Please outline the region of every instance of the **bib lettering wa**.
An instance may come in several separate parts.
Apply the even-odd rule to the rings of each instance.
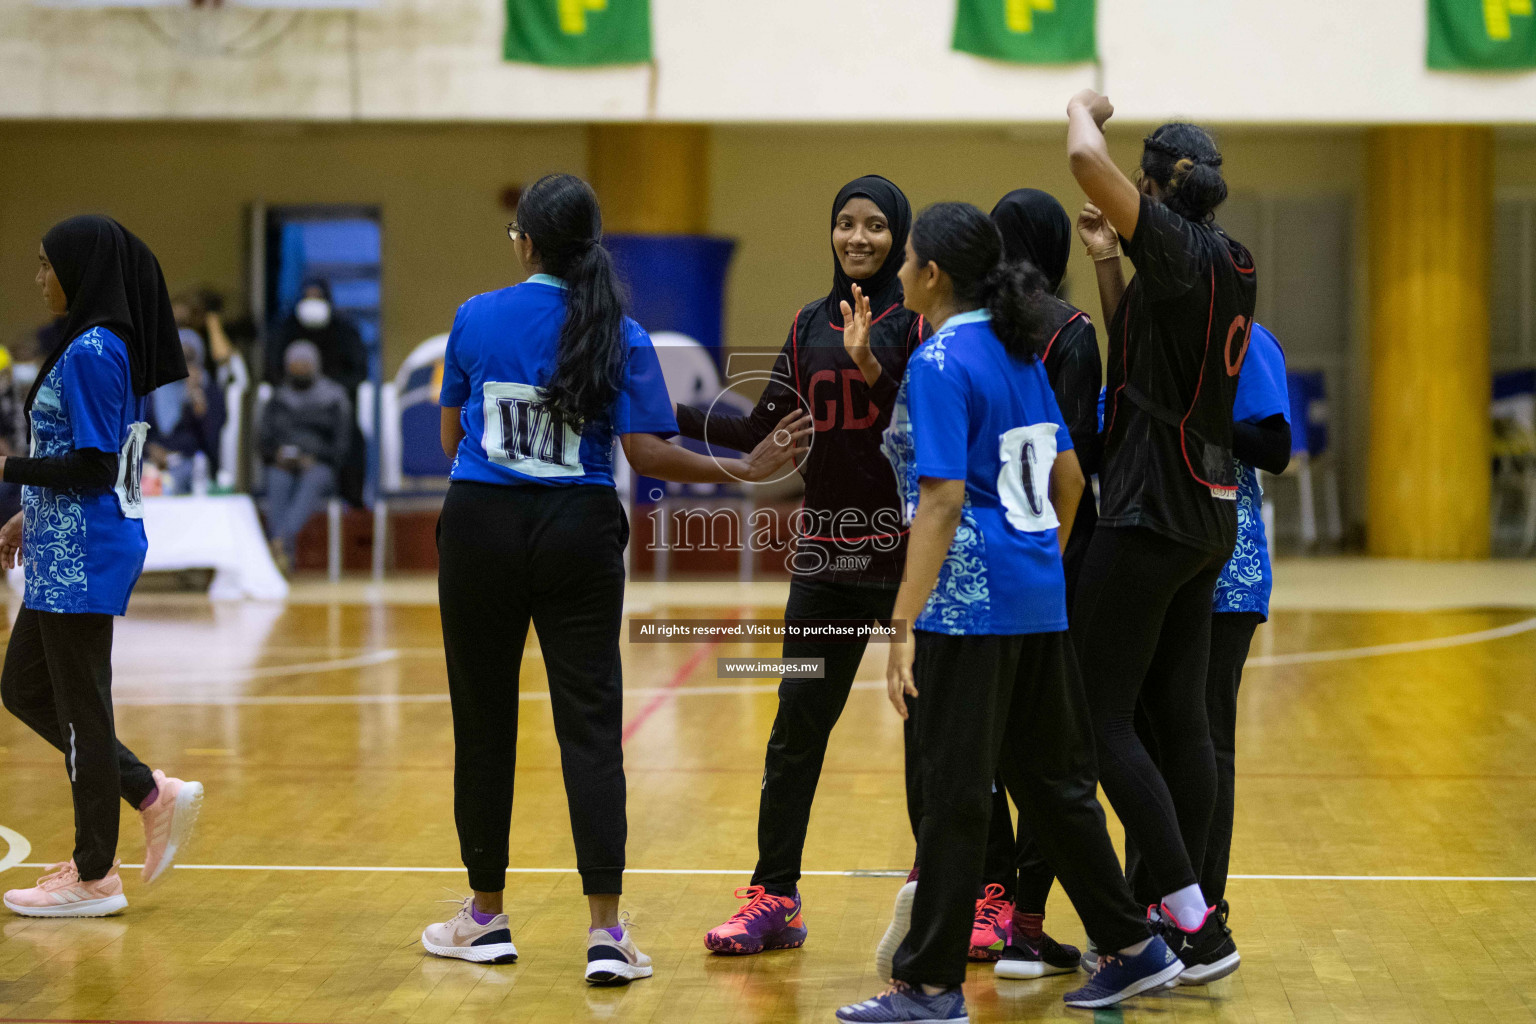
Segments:
[[[484,385],[484,429],[483,446],[490,461],[529,476],[542,477],[580,477],[584,472],[580,457],[580,434],[549,409],[539,388],[524,383],[488,382]]]

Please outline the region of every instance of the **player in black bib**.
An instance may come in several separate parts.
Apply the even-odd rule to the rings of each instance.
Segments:
[[[1199,887],[1195,865],[1201,864],[1215,797],[1215,761],[1204,702],[1213,590],[1235,542],[1237,482],[1232,455],[1232,415],[1237,382],[1249,339],[1256,292],[1254,266],[1248,251],[1213,223],[1214,210],[1226,197],[1219,153],[1209,135],[1193,124],[1167,123],[1146,138],[1137,186],[1113,165],[1101,127],[1114,111],[1106,98],[1085,89],[1068,104],[1070,168],[1091,202],[1078,223],[1095,264],[1104,309],[1112,309],[1099,523],[1081,570],[1071,624],[1091,705],[1104,788],[1163,896],[1154,912],[1186,964],[1183,984],[1202,984],[1233,972],[1241,960],[1229,932]],[[1161,772],[1136,734],[1134,720],[1139,698],[1161,751]],[[1124,284],[1119,257],[1122,243],[1137,272],[1128,287]]]
[[[769,382],[749,415],[729,417],[679,404],[676,417],[682,435],[739,450],[751,450],[788,413],[800,407],[810,411],[816,428],[809,456],[800,469],[807,485],[785,620],[889,620],[902,573],[906,540],[894,477],[880,445],[909,356],[925,334],[922,318],[903,307],[899,271],[911,222],[910,204],[897,185],[872,174],[854,180],[840,190],[830,211],[834,274],[832,291],[797,310]],[[842,711],[864,652],[864,642],[785,641],[784,658],[825,658],[824,679],[784,679],[779,688],[779,708],[768,742],[758,824],[759,859],[749,886],[736,894],[747,903],[706,937],[706,946],[717,953],[746,954],[801,945],[807,937],[797,888],[809,815],[830,734]],[[916,787],[909,785],[909,812],[916,832]]]
[[[1007,261],[1026,260],[1043,274],[1051,295],[1044,305],[1047,339],[1042,358],[1056,399],[1070,433],[1085,478],[1097,474],[1102,450],[1098,418],[1098,402],[1103,383],[1103,370],[1094,325],[1086,313],[1057,296],[1068,264],[1073,224],[1057,199],[1042,190],[1026,188],[1009,192],[993,208],[991,218],[1000,231]],[[1028,979],[1077,970],[1080,954],[1076,948],[1056,943],[1043,929],[1047,900],[1055,876],[1031,835],[1030,824],[1021,814],[1016,844],[1003,785],[995,785],[984,878],[1003,891],[994,899],[1011,918],[1011,927],[995,929],[999,940],[1007,940],[992,956],[981,956],[983,910],[979,910],[971,958],[997,960],[996,975],[1003,978]],[[1085,485],[1063,557],[1069,610],[1072,605],[1079,573],[1098,518],[1092,484]]]

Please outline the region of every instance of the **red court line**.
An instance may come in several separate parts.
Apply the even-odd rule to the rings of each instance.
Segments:
[[[695,651],[679,668],[665,687],[664,692],[655,695],[623,729],[621,742],[626,743],[660,707],[672,698],[676,689],[681,686],[706,658],[720,646],[720,641],[709,641],[700,645]]]

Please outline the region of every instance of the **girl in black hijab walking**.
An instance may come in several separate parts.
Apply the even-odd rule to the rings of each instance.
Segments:
[[[834,262],[832,291],[797,310],[771,378],[750,415],[724,417],[679,404],[676,415],[682,435],[743,451],[751,451],[786,413],[802,406],[812,413],[816,433],[805,465],[804,528],[790,562],[793,575],[785,620],[889,620],[904,561],[905,539],[894,477],[881,452],[881,440],[908,358],[924,336],[925,323],[903,307],[899,277],[912,209],[899,187],[883,177],[868,174],[843,186],[832,203],[830,231]],[[779,708],[768,742],[758,821],[759,860],[749,887],[736,893],[747,902],[729,920],[706,936],[706,947],[720,953],[747,954],[802,945],[807,934],[797,887],[809,815],[830,734],[846,702],[866,645],[862,642],[785,641],[784,658],[824,658],[824,679],[782,679],[779,690]],[[909,814],[918,820],[909,785]]]
[[[189,837],[202,800],[202,786],[153,772],[115,738],[111,693],[113,616],[123,615],[147,552],[139,481],[146,433],[145,396],[159,386],[187,377],[185,360],[159,264],[145,244],[108,217],[68,219],[49,230],[40,247],[37,281],[51,313],[65,317],[64,343],[45,361],[27,399],[33,454],[28,458],[0,458],[0,480],[23,484],[23,510],[0,529],[0,561],[7,569],[25,562],[25,601],[13,628],[0,678],[4,707],[63,753],[72,788],[76,827],[74,856],[51,867],[35,887],[6,892],[4,905],[20,915],[45,917],[91,917],[117,913],[128,905],[115,865],[120,796],[140,812],[147,836],[143,878],[152,883],[167,869]]]

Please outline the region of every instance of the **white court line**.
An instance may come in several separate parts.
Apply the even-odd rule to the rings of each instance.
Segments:
[[[1249,657],[1247,667],[1270,667],[1329,662],[1421,652],[1473,645],[1536,631],[1536,616],[1505,626],[1458,635],[1353,648]],[[113,703],[122,707],[368,705],[448,703],[447,693],[419,694],[358,694],[266,696],[242,695],[155,697],[118,697]],[[227,681],[307,674],[384,664],[400,659],[402,651],[391,649],[334,661],[255,669],[220,677],[199,673],[156,676],[152,679]],[[761,683],[734,683],[676,688],[656,687],[626,687],[625,695],[638,698],[666,693],[676,697],[717,696],[777,692],[778,682]],[[885,690],[885,681],[867,680],[853,683],[853,690]],[[520,694],[520,701],[548,701],[548,691],[528,691]],[[153,681],[148,676],[137,681]]]
[[[263,678],[272,678],[371,667],[400,660],[401,652],[393,649],[384,649],[347,658],[296,664],[225,670],[157,671],[151,675],[117,675],[113,682],[121,684],[139,684],[159,682],[238,682]]]
[[[400,704],[443,704],[449,701],[448,693],[422,693],[418,694],[359,694],[266,696],[248,695],[165,697],[114,697],[115,707],[230,706],[377,705]],[[679,696],[710,696],[776,692],[780,684],[775,683],[726,685],[672,688],[662,687],[626,687],[624,691],[626,697],[641,698],[664,694]],[[524,691],[519,694],[520,701],[549,701],[549,691]],[[853,689],[886,689],[886,683],[879,681],[854,682]]]
[[[0,860],[0,873],[14,866],[20,866],[31,851],[30,842],[20,833],[0,825],[0,837],[7,842],[7,852]]]
[[[1232,874],[1228,878],[1237,880],[1315,881],[1536,883],[1536,876],[1349,875]],[[461,873],[462,867],[313,865],[230,865],[177,863],[175,870],[389,873]],[[625,868],[625,874],[648,875],[726,875],[749,876],[751,869],[663,869]],[[907,877],[909,870],[894,869],[805,870],[802,875],[837,877]],[[541,868],[508,867],[509,874],[576,874],[575,867]],[[51,865],[39,863],[13,863],[12,867],[43,868]],[[123,864],[123,868],[140,868],[140,864]],[[0,835],[9,830],[0,829]]]
[[[1336,650],[1308,652],[1250,657],[1245,664],[1249,667],[1279,666],[1325,662],[1429,651],[1477,644],[1536,631],[1536,616],[1511,624],[1486,630],[1443,637]]]

